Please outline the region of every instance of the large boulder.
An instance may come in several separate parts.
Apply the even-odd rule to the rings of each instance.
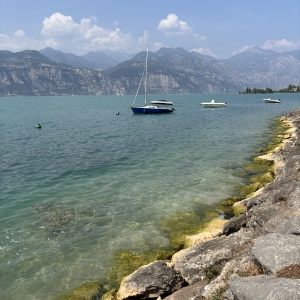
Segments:
[[[270,233],[269,235],[263,236],[257,238],[252,250],[253,255],[258,262],[271,274],[275,274],[280,271],[285,267],[291,265],[300,263],[300,240],[299,236],[295,235],[284,235],[277,233]]]
[[[171,262],[175,269],[176,270],[181,273],[186,282],[190,285],[200,281],[207,280],[207,272],[211,267],[215,266],[215,267],[224,265],[227,261],[231,260],[235,251],[247,243],[252,240],[252,231],[241,230],[228,236],[223,236],[215,239],[197,244],[189,248],[180,251],[173,255]]]
[[[134,298],[143,299],[156,299],[160,296],[165,296],[170,294],[178,290],[183,287],[185,283],[180,273],[176,272],[173,268],[168,266],[165,262],[161,261],[157,261],[142,267],[122,280],[119,290],[117,294],[117,299],[122,300]]]
[[[229,284],[230,290],[235,300],[284,300],[293,299],[297,300],[300,299],[300,279],[294,279],[276,278],[272,276],[260,275],[259,276],[247,277],[242,278],[237,275],[231,275],[229,279]]]

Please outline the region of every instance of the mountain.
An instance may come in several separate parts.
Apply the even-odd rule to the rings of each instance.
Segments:
[[[266,50],[256,47],[254,47],[238,54],[228,59],[220,60],[241,73],[241,76],[245,77],[253,87],[264,88],[269,87],[273,89],[280,89],[289,85],[290,84],[300,84],[300,50],[292,52],[286,52],[281,54],[271,50]]]
[[[103,94],[107,95],[111,95],[123,93],[119,88],[118,82],[111,82],[110,78],[105,78],[100,72],[95,70],[82,68],[75,68],[54,62],[37,51],[29,50],[15,53],[7,51],[0,51],[0,96],[13,96],[22,95],[26,96],[47,95],[99,95]]]
[[[247,86],[247,81],[240,77],[238,72],[223,63],[216,60],[208,60],[200,58],[181,48],[162,48],[155,53],[149,51],[148,62],[148,92],[153,94],[204,93],[233,93],[239,91]],[[128,61],[118,64],[116,67],[104,70],[103,74],[111,79],[122,78],[126,77],[129,80],[139,74],[140,78],[144,68],[146,52],[144,51],[138,54]]]
[[[93,69],[95,64],[83,58],[71,53],[64,53],[58,50],[53,49],[49,47],[46,48],[39,51],[39,52],[50,59],[52,61],[58,63],[63,64],[74,67],[75,68],[88,68]]]
[[[217,59],[214,58],[214,57],[207,55],[205,55],[195,51],[191,51],[192,54],[197,57],[203,59],[212,61]]]
[[[300,68],[299,51],[280,53],[259,48],[253,48],[224,60],[219,60],[212,57],[195,52],[189,52],[181,48],[162,48],[154,53],[149,51],[148,64],[148,92],[154,94],[207,93],[236,93],[244,90],[248,87],[280,89],[292,84],[300,85]],[[106,61],[108,65],[115,62],[105,55],[97,52],[91,52],[81,58],[74,55],[68,55],[50,48],[45,48],[48,58],[37,51],[24,51],[15,53],[8,51],[0,51],[0,96],[19,95],[69,95],[73,94],[88,95],[116,95],[135,94],[143,72],[145,63],[146,51],[142,51],[131,58],[112,67],[100,71],[94,69],[99,61]],[[92,68],[82,67],[83,62],[93,64]],[[70,59],[73,65],[76,61],[78,67],[70,66]]]
[[[129,54],[112,51],[107,51],[111,54],[109,55],[103,52],[90,52],[84,55],[78,56],[74,54],[70,53],[64,53],[61,51],[48,47],[44,49],[38,51],[47,57],[51,60],[57,63],[65,64],[75,68],[87,68],[92,69],[101,70],[116,66],[119,63],[132,58],[134,56]]]
[[[119,63],[123,62],[127,60],[129,60],[136,54],[131,54],[123,52],[113,51],[109,50],[105,50],[105,53],[111,57],[111,58],[115,59]]]
[[[90,52],[80,57],[93,64],[93,68],[96,69],[101,69],[99,70],[105,69],[116,66],[119,62],[115,59],[114,59],[105,53],[103,52]]]

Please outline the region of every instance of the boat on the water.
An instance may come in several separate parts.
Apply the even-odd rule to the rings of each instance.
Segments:
[[[151,104],[156,105],[167,106],[171,106],[175,105],[170,101],[164,100],[153,100],[155,101],[151,101]]]
[[[228,105],[224,102],[216,102],[213,100],[210,101],[212,102],[202,102],[201,105],[206,108],[214,108],[225,107]]]
[[[265,103],[281,103],[281,101],[282,100],[278,99],[265,98],[263,99]]]
[[[175,109],[172,107],[166,107],[167,105],[165,107],[161,106],[153,105],[153,103],[150,104],[152,105],[147,105],[147,79],[148,73],[147,75],[148,57],[148,46],[147,48],[146,57],[146,61],[145,66],[141,79],[136,95],[133,102],[131,106],[131,108],[134,114],[155,114],[172,113]],[[143,80],[144,78],[144,105],[140,106],[135,106],[134,104],[136,99],[139,92],[140,87]],[[160,104],[164,101],[159,99],[160,103],[158,104]]]

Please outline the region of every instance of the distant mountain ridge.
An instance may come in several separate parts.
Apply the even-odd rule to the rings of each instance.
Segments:
[[[300,85],[300,50],[290,52],[280,53],[255,47],[247,50],[228,59],[219,60],[212,57],[195,52],[189,52],[181,48],[162,48],[154,53],[149,51],[148,66],[148,92],[154,94],[207,93],[236,93],[250,87],[280,89],[292,84]],[[8,51],[0,51],[0,96],[23,95],[116,95],[135,94],[144,68],[146,51],[141,52],[120,63],[115,59],[104,53],[98,52],[90,52],[82,56],[65,53],[49,48],[45,48],[39,52],[30,50],[15,53]]]

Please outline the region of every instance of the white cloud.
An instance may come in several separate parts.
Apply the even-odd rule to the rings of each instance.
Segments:
[[[79,25],[74,22],[71,16],[67,16],[63,15],[62,14],[57,12],[57,13],[52,14],[49,18],[45,18],[43,22],[43,28],[41,32],[43,35],[48,36],[59,38],[60,37],[64,38],[66,37],[70,37],[74,36],[79,33]]]
[[[85,54],[90,51],[104,51],[108,49],[111,50],[120,51],[137,52],[146,49],[146,46],[149,42],[149,33],[145,30],[142,36],[133,39],[130,33],[123,32],[120,28],[108,29],[101,27],[97,25],[97,19],[93,17],[89,18],[84,18],[79,22],[75,22],[71,16],[67,16],[57,12],[46,18],[45,18],[42,24],[41,33],[44,39],[37,40],[27,37],[23,30],[17,30],[13,35],[0,34],[0,39],[1,49],[13,51],[32,50],[38,50],[49,47],[66,52],[74,53],[78,55]]]
[[[295,50],[300,49],[300,40],[295,42],[293,41],[289,41],[285,39],[281,39],[283,40],[268,40],[260,47],[266,50],[273,50],[278,52],[285,51],[291,51]]]
[[[180,21],[177,15],[173,14],[169,14],[166,19],[161,20],[158,25],[157,29],[162,31],[164,34],[169,35],[182,35],[193,34],[193,28],[189,27],[186,22],[182,21]]]
[[[97,20],[96,18],[83,18],[80,23],[76,23],[71,16],[66,16],[59,13],[54,13],[53,15],[43,21],[43,28],[41,32],[46,38],[45,42],[48,46],[52,45],[61,50],[68,50],[80,54],[84,54],[90,51],[101,51],[107,49],[114,50],[129,51],[129,49],[133,47],[135,51],[144,49],[150,36],[146,30],[143,35],[135,40],[132,37],[130,33],[125,33],[119,28],[115,28],[114,30],[102,28],[96,24]],[[117,25],[116,21],[113,25]]]
[[[44,43],[31,38],[27,37],[24,31],[22,30],[18,30],[11,36],[3,34],[0,34],[0,38],[1,50],[7,50],[15,52],[17,52],[25,50],[32,50],[41,49],[44,45]]]
[[[22,30],[18,30],[13,34],[17,37],[25,37],[25,32]]]
[[[190,52],[194,51],[205,55],[209,55],[216,58],[217,57],[210,49],[206,48],[195,48],[190,51]]]
[[[164,44],[160,42],[156,42],[153,44],[153,48],[156,49],[153,51],[156,51],[165,46],[164,45]]]

